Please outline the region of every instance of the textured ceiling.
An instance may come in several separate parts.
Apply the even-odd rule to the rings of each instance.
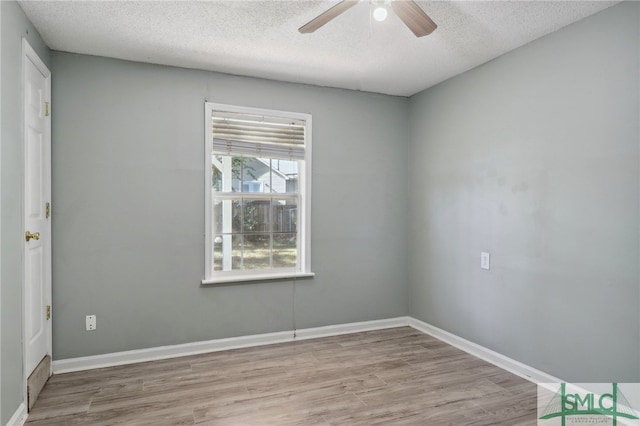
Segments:
[[[57,50],[280,80],[405,96],[411,95],[485,62],[524,44],[610,6],[618,2],[556,1],[450,1],[444,2],[416,1],[440,27],[430,36],[416,38],[394,14],[381,24],[370,19],[370,2],[364,0],[314,33],[301,35],[297,28],[338,2],[298,0],[236,1],[211,0],[207,1],[20,1],[20,5],[51,48]]]

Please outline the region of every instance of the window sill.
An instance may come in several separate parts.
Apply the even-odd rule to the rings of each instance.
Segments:
[[[263,274],[240,276],[230,276],[207,279],[203,279],[201,282],[202,285],[212,285],[230,283],[237,283],[257,281],[266,281],[288,279],[307,278],[314,277],[316,273],[310,272],[289,272],[285,273]]]

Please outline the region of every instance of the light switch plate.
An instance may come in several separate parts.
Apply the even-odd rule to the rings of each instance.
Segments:
[[[481,262],[480,266],[482,269],[489,270],[490,268],[490,253],[486,252],[481,252]]]

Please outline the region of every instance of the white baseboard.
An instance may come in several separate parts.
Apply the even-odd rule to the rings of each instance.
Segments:
[[[409,317],[398,317],[389,319],[360,322],[312,328],[297,330],[296,335],[296,340],[301,340],[319,338],[368,331],[407,326],[409,325]]]
[[[20,426],[24,425],[27,419],[28,415],[27,408],[25,404],[22,402],[16,411],[11,418],[7,421],[7,426]]]
[[[366,331],[407,326],[408,322],[407,316],[389,319],[343,324],[297,330],[294,338],[294,331],[287,331],[246,336],[219,339],[167,346],[74,358],[53,361],[53,373],[58,374],[121,365],[199,354],[241,348],[280,343]]]
[[[388,319],[342,324],[297,330],[294,337],[294,331],[287,331],[219,339],[175,345],[74,358],[53,361],[53,373],[57,374],[171,358],[241,348],[273,344],[375,330],[407,326],[429,335],[534,383],[560,383],[564,381],[551,375],[429,324],[411,317],[399,317]]]
[[[565,381],[532,367],[510,358],[506,356],[465,339],[424,322],[411,317],[408,317],[408,325],[417,330],[434,337],[440,340],[488,362],[525,379],[537,384],[552,383],[561,383]]]

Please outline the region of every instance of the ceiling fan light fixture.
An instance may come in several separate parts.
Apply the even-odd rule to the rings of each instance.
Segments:
[[[384,21],[387,17],[388,16],[388,12],[385,6],[381,5],[377,6],[376,6],[373,12],[373,16],[376,21],[380,22]]]
[[[388,15],[388,9],[391,8],[401,21],[413,32],[416,37],[422,37],[430,34],[437,28],[437,24],[428,16],[414,0],[369,0],[371,7],[371,16],[377,21],[384,21]],[[317,16],[307,23],[298,29],[300,33],[311,33],[354,6],[363,0],[342,0],[329,9]]]

